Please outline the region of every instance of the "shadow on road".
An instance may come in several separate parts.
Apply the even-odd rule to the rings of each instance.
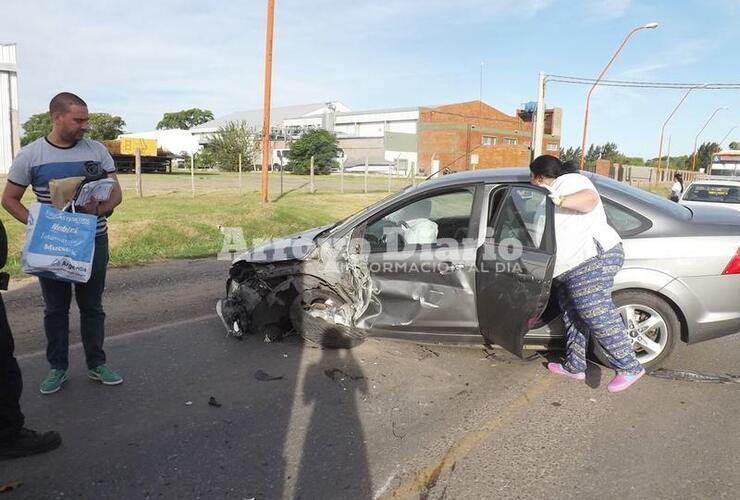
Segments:
[[[358,413],[357,398],[368,393],[368,383],[359,365],[350,351],[323,350],[320,360],[307,368],[304,380],[303,399],[305,404],[311,405],[311,416],[305,430],[305,438],[294,499],[336,498],[372,499],[372,485],[363,429]]]

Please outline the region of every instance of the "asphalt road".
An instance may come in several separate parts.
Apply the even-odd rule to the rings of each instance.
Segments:
[[[432,347],[373,339],[348,352],[310,348],[295,338],[269,345],[254,337],[239,341],[224,337],[220,321],[211,313],[229,263],[198,259],[111,272],[107,294],[109,363],[126,377],[124,385],[108,388],[86,379],[80,345],[72,347],[71,376],[60,393],[42,397],[35,388],[46,372],[37,284],[17,283],[5,297],[17,340],[26,386],[22,403],[29,427],[62,431],[63,447],[49,454],[0,463],[0,484],[14,480],[23,484],[2,498],[111,498],[360,499],[383,498],[572,498],[598,495],[603,498],[736,498],[740,479],[740,385],[727,377],[716,383],[646,377],[626,393],[611,396],[604,387],[612,373],[592,365],[587,383],[556,379],[543,370],[541,357],[525,362],[501,352],[487,353],[483,349]],[[677,349],[668,367],[717,374],[739,374],[740,336]],[[212,396],[220,406],[208,405]]]

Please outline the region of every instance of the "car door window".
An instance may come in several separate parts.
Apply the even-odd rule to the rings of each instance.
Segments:
[[[451,192],[440,193],[415,200],[401,207],[397,207],[368,225],[365,232],[365,238],[368,242],[372,253],[390,251],[411,250],[423,247],[434,247],[444,240],[454,240],[460,243],[468,236],[474,196],[472,190],[465,189]]]
[[[496,222],[492,230],[487,233],[488,239],[499,243],[510,238],[516,240],[525,248],[538,249],[542,247],[546,221],[546,193],[530,187],[521,186],[512,188],[509,195],[497,211]],[[496,197],[499,192],[493,192],[491,196]]]

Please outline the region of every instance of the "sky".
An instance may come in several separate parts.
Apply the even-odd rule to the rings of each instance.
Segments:
[[[607,73],[606,79],[694,83],[740,83],[740,0],[276,0],[272,105],[279,106],[339,100],[353,110],[444,104],[478,99],[482,89],[483,101],[511,116],[523,102],[537,100],[537,73],[596,78],[631,28],[655,21],[659,28],[639,31],[631,38]],[[157,0],[153,1],[73,0],[1,0],[0,5],[0,43],[17,43],[21,121],[47,109],[49,99],[61,90],[74,92],[87,101],[91,112],[106,112],[123,117],[130,133],[153,130],[164,113],[195,107],[209,109],[218,117],[231,112],[262,108],[267,0]],[[587,143],[615,142],[624,154],[649,158],[657,156],[660,128],[685,91],[677,90],[596,87],[591,99]],[[667,125],[664,153],[670,136],[672,155],[691,153],[696,135],[716,108],[723,106],[698,139],[719,142],[734,126],[738,126],[721,146],[740,139],[740,90],[702,90],[693,92]],[[562,146],[580,146],[587,86],[549,82],[546,88],[546,106],[563,108]]]

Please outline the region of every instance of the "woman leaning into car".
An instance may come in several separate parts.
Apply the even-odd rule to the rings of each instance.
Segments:
[[[554,156],[542,155],[530,164],[531,180],[533,184],[547,188],[555,205],[555,231],[557,246],[554,274],[558,296],[566,328],[566,359],[564,363],[548,363],[548,369],[553,373],[579,380],[585,380],[587,339],[586,333],[590,333],[600,344],[617,373],[607,387],[610,392],[622,391],[637,381],[645,372],[636,357],[621,318],[612,300],[611,293],[615,275],[623,265],[624,257],[621,239],[614,229],[608,225],[603,205],[594,186],[586,176],[577,173],[571,164],[562,162]]]

